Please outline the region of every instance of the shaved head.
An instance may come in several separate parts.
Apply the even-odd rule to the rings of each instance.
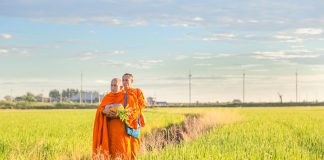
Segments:
[[[116,81],[118,85],[121,85],[121,81],[122,82],[120,78],[114,78],[111,80],[111,84],[114,82],[112,81]]]
[[[133,75],[130,73],[125,73],[123,76],[123,77],[128,76],[132,78],[133,78]]]
[[[113,78],[111,81],[111,91],[112,93],[116,93],[120,91],[122,87],[121,79],[117,78]]]
[[[133,75],[129,73],[125,73],[122,77],[122,81],[124,89],[128,89],[132,87],[131,86],[134,80]]]

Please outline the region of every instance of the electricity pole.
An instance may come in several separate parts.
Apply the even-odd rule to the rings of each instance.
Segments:
[[[242,103],[244,104],[245,100],[245,72],[243,72],[243,91],[242,95],[243,95]]]
[[[296,69],[296,103],[298,103],[298,73]]]
[[[81,88],[79,96],[80,95],[79,99],[80,98],[79,104],[80,103],[81,105],[82,101],[82,95],[83,81],[83,75],[81,71]]]
[[[189,72],[189,107],[191,104],[191,79],[192,75],[191,74],[191,69]]]

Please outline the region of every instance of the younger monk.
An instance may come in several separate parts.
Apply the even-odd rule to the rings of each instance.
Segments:
[[[131,106],[133,109],[133,114],[129,116],[130,125],[129,126],[136,129],[138,124],[142,127],[146,126],[145,125],[144,117],[143,115],[143,111],[145,107],[145,99],[141,89],[132,87],[132,84],[134,80],[133,75],[129,73],[125,73],[122,78],[123,84],[124,89],[128,96],[129,95],[131,97],[136,97],[137,101],[136,105],[131,105]],[[130,137],[131,151],[132,159],[135,159],[138,152],[139,152],[140,148],[140,138]]]

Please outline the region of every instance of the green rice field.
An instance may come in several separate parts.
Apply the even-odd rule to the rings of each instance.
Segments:
[[[208,113],[215,112],[215,123],[218,123],[217,127],[193,139],[174,146],[169,146],[161,151],[154,150],[150,152],[141,153],[137,159],[324,159],[324,107],[294,107],[250,108],[246,108],[168,108],[146,109],[145,114],[147,124],[142,131],[142,135],[149,133],[152,129],[165,127],[171,124],[180,124],[185,118],[185,114],[190,113],[199,114],[203,115]],[[91,159],[92,130],[95,113],[93,109],[74,110],[0,110],[0,159]],[[232,115],[239,117],[233,121],[225,123],[229,113],[236,113]],[[218,114],[220,118],[216,118]]]

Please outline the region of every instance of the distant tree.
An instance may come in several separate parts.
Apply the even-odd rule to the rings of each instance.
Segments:
[[[27,92],[26,95],[23,96],[23,100],[29,102],[35,102],[36,100],[35,96],[30,92]]]
[[[13,97],[12,97],[8,95],[7,94],[4,98],[5,100],[10,102],[11,101],[13,100]]]
[[[49,97],[52,99],[54,99],[59,100],[60,98],[60,94],[59,90],[55,89],[53,91],[52,89],[49,93]]]
[[[79,93],[80,92],[76,89],[72,89],[68,88],[68,89],[62,91],[62,97],[66,99],[71,99],[71,97]]]
[[[93,95],[99,95],[99,92],[95,91],[94,90]]]
[[[62,97],[65,99],[70,98],[69,91],[69,89],[65,90],[63,90],[62,93]]]
[[[77,89],[70,89],[70,97],[71,97],[75,95],[79,94],[79,90]]]

